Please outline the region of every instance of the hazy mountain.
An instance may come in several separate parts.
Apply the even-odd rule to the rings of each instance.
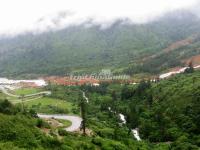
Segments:
[[[87,28],[85,23],[78,26],[71,26],[59,31],[50,31],[36,35],[29,33],[10,38],[1,38],[0,43],[0,75],[16,75],[29,73],[38,74],[58,74],[62,75],[72,71],[86,72],[99,71],[100,69],[109,67],[117,72],[117,67],[129,73],[149,72],[156,73],[164,69],[178,65],[181,65],[180,60],[195,55],[199,54],[198,46],[200,46],[200,39],[198,35],[200,32],[200,20],[197,16],[190,12],[184,11],[175,11],[167,14],[154,21],[144,24],[134,24],[120,20],[116,21],[111,27],[105,29],[101,29],[100,26],[94,25]],[[193,37],[191,43],[178,47],[176,47],[168,53],[162,52],[175,42],[187,39],[187,38]],[[149,71],[150,67],[153,71]]]

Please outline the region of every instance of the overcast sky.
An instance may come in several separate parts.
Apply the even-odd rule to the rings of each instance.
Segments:
[[[7,34],[20,33],[26,31],[44,31],[50,29],[55,29],[64,27],[68,25],[75,24],[79,24],[87,20],[91,20],[92,23],[102,24],[103,27],[111,23],[115,20],[121,18],[128,18],[134,22],[141,23],[145,22],[163,14],[169,11],[180,9],[189,8],[195,5],[199,0],[0,0],[0,34]]]

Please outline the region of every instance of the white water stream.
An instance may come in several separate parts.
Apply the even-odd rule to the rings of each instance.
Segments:
[[[138,128],[134,129],[132,129],[132,132],[137,141],[141,141],[141,139],[139,135]],[[124,125],[125,124],[126,124],[125,116],[124,115],[120,113],[119,115],[120,119]]]

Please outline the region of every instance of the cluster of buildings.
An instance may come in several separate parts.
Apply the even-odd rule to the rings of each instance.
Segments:
[[[99,86],[100,81],[96,79],[87,77],[86,78],[74,79],[70,78],[69,76],[65,77],[51,76],[52,77],[47,77],[43,79],[48,83],[51,83],[59,85],[70,86],[78,86],[87,84],[90,85],[95,86]]]

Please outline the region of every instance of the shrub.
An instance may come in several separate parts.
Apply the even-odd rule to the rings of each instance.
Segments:
[[[69,135],[67,131],[63,129],[58,129],[58,134],[61,136],[65,136]]]

